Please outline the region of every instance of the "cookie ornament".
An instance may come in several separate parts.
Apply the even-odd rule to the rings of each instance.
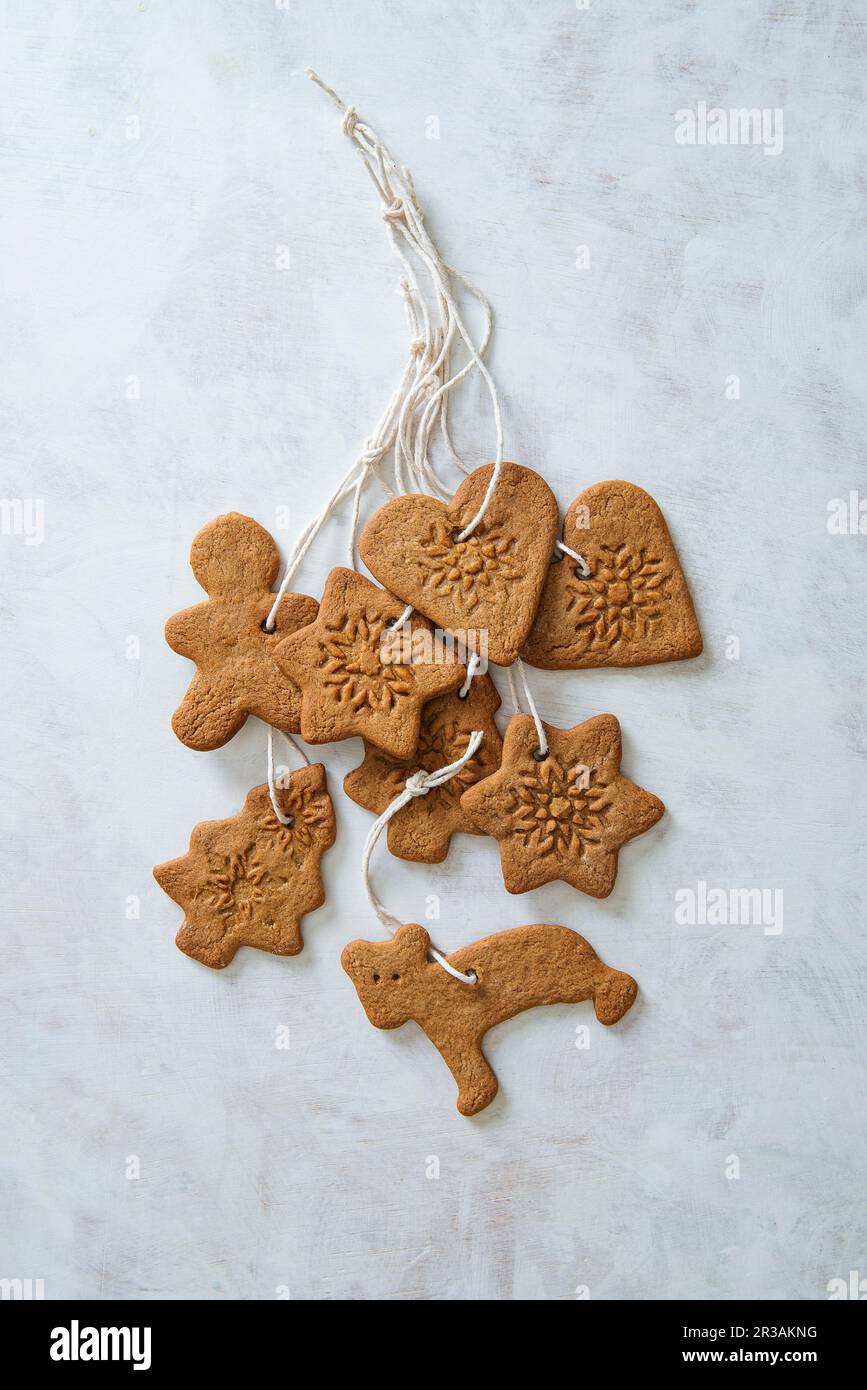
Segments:
[[[436,643],[430,623],[415,614],[407,618],[404,605],[352,569],[336,567],[328,576],[316,620],[279,643],[275,657],[285,674],[301,688],[301,734],[311,744],[336,741],[359,735],[393,758],[412,758],[418,742],[422,708],[426,701],[459,688],[466,678],[466,668],[440,643]]]
[[[175,939],[183,953],[217,970],[229,965],[240,946],[250,946],[279,955],[294,955],[302,951],[301,919],[326,901],[320,871],[321,856],[335,841],[335,820],[323,765],[317,763],[278,778],[276,784],[257,786],[250,791],[240,812],[227,819],[202,822],[193,829],[186,855],[154,867],[154,877],[167,894],[183,909],[186,918]]]
[[[457,1109],[471,1117],[490,1104],[498,1090],[497,1079],[481,1049],[487,1030],[523,1011],[544,1004],[593,999],[598,1019],[607,1025],[616,1022],[629,1010],[638,990],[633,978],[604,964],[583,937],[562,926],[536,924],[496,933],[446,955],[433,946],[426,930],[418,924],[403,924],[385,908],[370,884],[370,860],[380,833],[412,799],[422,798],[456,776],[476,754],[484,733],[477,729],[460,759],[434,773],[417,771],[369,831],[361,870],[370,906],[392,939],[384,944],[358,939],[346,945],[340,961],[352,980],[370,1022],[380,1029],[394,1029],[411,1020],[419,1024],[448,1066],[458,1085]]]
[[[275,596],[271,590],[281,562],[275,540],[252,518],[234,512],[219,516],[200,530],[191,544],[190,563],[196,578],[208,594],[208,601],[174,614],[165,625],[166,641],[173,650],[195,662],[198,669],[171,723],[179,739],[193,750],[214,750],[229,741],[252,713],[280,730],[299,732],[301,701],[299,689],[279,670],[273,655],[276,644],[286,635],[312,622],[319,608],[314,598],[286,592],[273,614]]]
[[[344,777],[344,791],[353,801],[378,815],[384,812],[415,772],[435,773],[462,756],[475,729],[484,733],[478,750],[454,777],[433,788],[428,795],[414,797],[388,822],[387,841],[390,852],[403,859],[422,863],[440,863],[446,858],[453,833],[483,834],[461,808],[461,794],[481,778],[486,778],[498,768],[503,744],[493,716],[501,700],[488,674],[477,674],[460,691],[431,700],[423,707],[418,745],[412,760],[400,762],[366,743],[364,762]]]
[[[533,470],[508,462],[485,466],[472,471],[449,504],[422,494],[399,497],[381,507],[362,530],[359,551],[369,570],[385,587],[449,632],[485,632],[488,658],[497,664],[510,665],[517,657],[532,627],[560,523],[556,499],[544,479]]]
[[[457,1110],[465,1116],[475,1115],[491,1103],[498,1091],[498,1080],[482,1050],[483,1037],[491,1028],[528,1009],[547,1004],[592,1001],[599,1021],[607,1026],[619,1021],[634,1003],[638,988],[631,976],[606,965],[581,935],[561,925],[533,924],[489,935],[444,957],[448,973],[431,956],[430,936],[419,924],[405,924],[385,943],[356,940],[346,945],[340,961],[353,983],[370,1022],[380,1029],[394,1029],[411,1020],[419,1025],[438,1051],[458,1084]]]
[[[546,751],[542,756],[533,718],[521,714],[512,718],[506,732],[500,770],[463,793],[460,806],[476,825],[499,841],[504,884],[510,893],[519,894],[559,879],[598,899],[613,891],[620,847],[655,824],[664,813],[664,803],[620,774],[621,738],[618,719],[608,714],[597,716],[565,731],[543,723]]]
[[[622,480],[599,483],[578,495],[564,518],[563,542],[551,563],[533,626],[521,655],[532,666],[550,669],[576,669],[609,666],[628,667],[685,659],[701,654],[702,639],[687,583],[663,515],[653,498],[641,488]]]

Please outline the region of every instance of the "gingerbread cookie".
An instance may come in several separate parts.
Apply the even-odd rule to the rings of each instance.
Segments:
[[[453,1074],[458,1087],[457,1109],[464,1115],[474,1115],[486,1107],[497,1093],[498,1081],[481,1048],[484,1035],[491,1028],[529,1008],[552,1003],[577,1003],[592,998],[598,1020],[608,1026],[622,1018],[634,1001],[638,988],[633,978],[606,965],[582,936],[564,926],[533,924],[493,934],[448,955],[447,961],[460,972],[476,976],[474,985],[457,981],[429,957],[430,939],[426,930],[416,923],[402,926],[387,944],[356,940],[345,947],[340,961],[353,982],[370,1022],[378,1028],[393,1029],[412,1019],[422,1028]]]
[[[605,897],[612,891],[617,873],[618,851],[628,841],[648,829],[664,814],[664,803],[620,774],[621,746],[620,725],[615,717],[604,713],[565,731],[543,723],[549,750],[543,760],[536,757],[539,739],[531,716],[515,715],[507,727],[500,770],[463,793],[461,808],[482,829],[499,841],[505,886],[510,893],[522,893],[559,878],[593,897]]]
[[[532,626],[556,538],[559,515],[556,499],[544,479],[534,471],[512,463],[503,463],[498,483],[483,518],[471,536],[462,541],[455,539],[479,511],[494,466],[478,468],[465,480],[449,505],[420,493],[396,498],[380,508],[367,524],[360,538],[360,553],[369,569],[386,587],[448,631],[486,631],[489,659],[505,666],[515,661]]]
[[[315,744],[360,736],[394,758],[407,759],[413,755],[418,741],[422,707],[427,700],[461,687],[467,670],[436,638],[430,623],[415,614],[399,628],[394,627],[406,606],[350,568],[334,568],[328,577],[316,621],[279,643],[275,656],[281,667],[302,690],[301,732],[305,740]]]
[[[301,768],[275,789],[280,809],[293,823],[285,826],[275,815],[266,783],[251,790],[241,811],[228,819],[202,822],[192,830],[188,854],[153,868],[157,883],[184,909],[185,919],[175,941],[184,953],[215,969],[227,966],[240,946],[250,946],[280,955],[296,955],[303,947],[299,920],[325,901],[320,871],[320,857],[335,841],[335,818],[322,764]]]
[[[388,825],[388,847],[395,856],[420,863],[440,863],[446,858],[453,833],[484,833],[469,820],[459,804],[462,792],[479,780],[490,775],[500,764],[502,741],[492,715],[502,703],[489,675],[476,675],[465,698],[455,692],[430,701],[423,708],[418,745],[414,757],[408,761],[398,761],[366,744],[364,763],[346,775],[343,789],[353,801],[378,815],[402,792],[408,778],[416,771],[436,772],[462,757],[472,732],[479,729],[485,734],[477,752],[454,777],[429,791],[428,795],[416,797],[394,815]]]
[[[551,564],[534,624],[521,655],[529,664],[545,669],[573,669],[609,666],[633,666],[672,661],[699,655],[702,649],[702,640],[689,590],[674,545],[660,509],[652,497],[636,485],[621,481],[601,482],[577,496],[565,516],[562,541],[582,556],[591,570],[586,579],[572,557],[558,554]]]
[[[223,746],[242,727],[250,713],[278,728],[298,733],[301,701],[299,689],[281,673],[273,658],[274,647],[286,635],[314,621],[319,606],[310,596],[287,593],[280,603],[272,633],[262,627],[275,600],[271,589],[280,567],[279,551],[270,534],[249,517],[229,512],[206,524],[193,539],[189,560],[196,578],[209,596],[208,601],[174,614],[165,625],[165,638],[172,649],[195,662],[198,669],[171,723],[179,739],[191,748],[204,751]]]

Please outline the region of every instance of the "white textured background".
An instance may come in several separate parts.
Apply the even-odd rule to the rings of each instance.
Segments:
[[[827,502],[863,485],[864,7],[842,3],[620,3],[295,0],[126,0],[48,5],[5,3],[2,66],[2,495],[45,502],[44,544],[2,535],[2,1050],[1,1277],[44,1278],[47,1296],[273,1298],[282,1285],[296,1298],[567,1299],[583,1284],[594,1298],[825,1297],[828,1279],[867,1269],[864,1230],[865,536],[828,534]],[[626,772],[666,800],[664,822],[623,852],[615,893],[598,903],[557,884],[517,899],[504,893],[495,843],[461,836],[441,869],[403,865],[378,851],[376,882],[391,906],[411,920],[439,893],[438,942],[449,949],[493,929],[539,920],[567,922],[641,982],[641,1000],[623,1026],[603,1031],[586,1005],[535,1011],[490,1038],[502,1094],[475,1122],[457,1115],[452,1080],[421,1033],[373,1031],[337,958],[346,939],[378,930],[359,893],[359,855],[369,817],[339,791],[360,742],[325,749],[340,838],[324,862],[329,904],[306,922],[307,950],[294,961],[243,950],[226,972],[208,972],[173,947],[179,912],[151,881],[151,864],[182,852],[196,820],[232,814],[264,770],[264,728],[254,721],[224,750],[196,755],[174,739],[168,722],[192,669],[162,643],[164,617],[201,597],[186,563],[194,531],[222,509],[249,511],[270,528],[284,505],[299,528],[350,462],[398,374],[406,343],[395,268],[367,182],[327,101],[295,71],[314,64],[411,164],[430,224],[448,257],[484,286],[498,315],[493,364],[505,398],[508,456],[544,471],[563,505],[591,481],[624,476],[650,489],[666,511],[696,597],[707,650],[697,662],[640,670],[531,676],[545,715],[563,725],[609,709],[623,721]],[[784,108],[784,151],[676,145],[673,112],[697,104]],[[676,926],[674,894],[697,883],[784,890],[785,928]],[[346,514],[326,532],[297,586],[315,595],[345,546]],[[459,431],[474,463],[492,449],[483,397],[470,390]],[[291,1027],[291,1050],[274,1047],[277,1026]],[[126,920],[127,896],[141,897],[141,919]],[[574,1047],[580,1023],[590,1025],[590,1050]],[[740,377],[740,400],[725,398],[727,376]]]

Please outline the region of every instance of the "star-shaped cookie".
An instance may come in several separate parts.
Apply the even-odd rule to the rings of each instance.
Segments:
[[[661,819],[664,803],[620,774],[621,738],[619,721],[606,713],[566,730],[544,725],[549,748],[546,758],[537,761],[538,741],[533,719],[523,714],[513,717],[506,730],[501,769],[462,794],[461,807],[478,826],[499,841],[505,886],[510,893],[521,893],[559,879],[592,896],[602,898],[611,893],[616,877],[619,848]]]
[[[489,675],[476,675],[465,698],[455,692],[429,701],[423,708],[418,746],[412,760],[398,761],[366,743],[364,762],[344,777],[344,791],[354,802],[379,815],[404,788],[407,778],[420,769],[432,773],[459,759],[466,750],[472,731],[481,730],[484,736],[477,752],[450,780],[413,799],[390,819],[387,830],[389,851],[400,858],[421,863],[440,863],[446,858],[453,833],[484,834],[467,816],[460,804],[461,793],[499,768],[503,742],[492,716],[502,703]]]
[[[445,644],[438,641],[430,622],[414,613],[398,630],[393,626],[403,613],[405,604],[349,568],[334,568],[328,576],[316,620],[280,643],[275,656],[282,669],[302,689],[301,734],[311,744],[336,741],[359,735],[395,759],[411,759],[418,743],[422,707],[428,700],[461,687],[466,669]]]
[[[242,944],[280,955],[296,955],[303,947],[299,920],[326,900],[320,873],[320,857],[335,841],[335,820],[332,802],[326,788],[325,768],[319,764],[301,768],[277,786],[276,793],[281,810],[293,823],[286,826],[275,816],[266,783],[250,790],[241,812],[227,819],[202,822],[193,829],[188,853],[154,868],[156,881],[184,910],[185,920],[175,939],[180,950],[212,968],[226,967]]]
[[[298,733],[300,726],[300,691],[277,667],[272,654],[278,641],[314,620],[319,606],[310,596],[288,593],[281,600],[272,633],[262,627],[275,599],[271,590],[280,566],[279,551],[272,537],[253,518],[229,512],[208,523],[194,538],[189,559],[196,578],[209,596],[208,601],[174,614],[166,623],[165,636],[170,648],[195,662],[198,669],[171,723],[179,739],[194,750],[213,750],[229,741],[252,713],[278,729]]]

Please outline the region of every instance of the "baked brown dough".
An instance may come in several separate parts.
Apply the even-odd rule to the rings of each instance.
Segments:
[[[539,761],[537,732],[531,716],[515,715],[507,727],[500,770],[463,793],[460,804],[471,820],[499,841],[506,890],[518,894],[559,878],[593,897],[605,897],[612,891],[616,877],[619,849],[629,840],[649,829],[665,813],[662,801],[629,780],[620,773],[621,745],[620,725],[614,716],[604,713],[565,731],[543,723],[548,743],[548,755]]]
[[[360,553],[371,572],[384,586],[430,618],[437,626],[449,632],[473,631],[487,633],[487,656],[496,664],[509,665],[516,659],[533,623],[557,533],[559,514],[556,499],[544,479],[532,470],[506,461],[483,519],[470,537],[460,542],[455,537],[476,516],[492,473],[492,464],[476,469],[464,482],[449,505],[421,493],[398,497],[379,509],[365,527],[359,542]]]
[[[673,542],[659,507],[649,494],[629,482],[609,481],[591,486],[574,500],[564,518],[563,541],[586,560],[592,573],[584,579],[574,559],[566,554],[551,563],[533,627],[521,655],[530,665],[551,669],[576,669],[610,666],[637,666],[696,657],[702,650],[702,640],[690,592]]]
[[[186,918],[175,939],[179,949],[206,965],[220,969],[229,964],[240,946],[250,946],[279,955],[296,955],[303,948],[300,919],[326,901],[320,871],[320,857],[335,841],[334,809],[327,791],[325,768],[320,763],[300,769],[275,791],[281,811],[294,822],[288,827],[275,816],[266,783],[251,789],[240,812],[227,819],[202,822],[193,829],[186,855],[154,867],[154,876],[164,891],[182,907]]]
[[[533,924],[490,935],[447,955],[456,970],[477,975],[473,985],[455,979],[430,957],[430,937],[419,924],[406,924],[386,943],[355,940],[344,948],[340,961],[353,982],[372,1025],[391,1030],[412,1019],[421,1027],[441,1055],[458,1085],[457,1110],[470,1117],[488,1106],[498,1091],[498,1081],[481,1048],[487,1030],[527,1009],[550,1003],[576,1003],[592,998],[598,1020],[607,1026],[616,1022],[629,1010],[638,992],[633,978],[606,965],[582,936],[560,925]]]
[[[301,699],[298,687],[279,670],[273,655],[277,642],[314,620],[319,605],[308,595],[285,593],[276,614],[273,633],[262,628],[275,599],[271,590],[281,563],[275,540],[253,518],[229,512],[206,524],[193,539],[189,560],[196,578],[209,596],[208,601],[174,614],[165,625],[165,639],[173,650],[195,662],[198,669],[171,723],[178,738],[193,750],[212,750],[231,740],[252,713],[278,729],[299,733]]]

